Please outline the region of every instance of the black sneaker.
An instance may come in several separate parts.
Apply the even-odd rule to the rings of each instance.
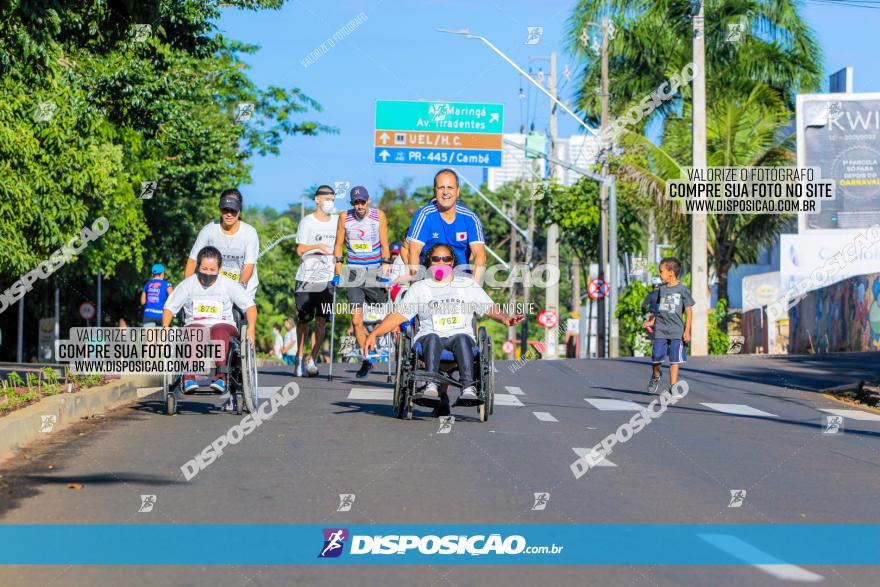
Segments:
[[[652,376],[648,384],[647,389],[648,393],[652,394],[657,393],[658,389],[659,389],[660,377],[656,376],[657,377]]]
[[[434,408],[432,413],[434,417],[444,417],[450,415],[450,407],[449,398],[446,393],[442,393],[440,396],[441,403],[436,407]]]
[[[357,372],[355,377],[361,378],[366,377],[373,368],[373,364],[368,360],[364,360],[360,368]]]

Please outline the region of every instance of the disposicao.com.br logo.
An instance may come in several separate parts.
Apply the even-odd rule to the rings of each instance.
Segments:
[[[483,555],[560,554],[564,547],[555,545],[529,546],[522,535],[514,534],[506,536],[496,533],[486,535],[433,535],[397,534],[379,535],[350,535],[349,555],[463,555],[479,556]],[[337,557],[342,553],[344,544],[349,535],[347,529],[323,529],[324,545],[319,558]]]

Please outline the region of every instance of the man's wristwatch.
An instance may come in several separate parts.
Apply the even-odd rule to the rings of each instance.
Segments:
[[[386,264],[393,264],[393,260],[389,258],[381,258],[380,261],[381,263]]]

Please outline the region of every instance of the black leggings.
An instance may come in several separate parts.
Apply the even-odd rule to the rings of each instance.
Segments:
[[[426,365],[425,370],[432,373],[439,373],[440,367],[441,350],[448,350],[454,353],[458,367],[462,388],[474,385],[473,370],[473,349],[475,345],[474,339],[466,334],[459,334],[441,339],[437,334],[432,333],[424,336],[419,339],[422,345],[422,354]]]

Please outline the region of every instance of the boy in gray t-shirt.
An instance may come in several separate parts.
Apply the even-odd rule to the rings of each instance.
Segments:
[[[685,343],[690,341],[693,299],[687,287],[677,279],[681,270],[680,262],[675,258],[670,257],[660,260],[659,269],[662,284],[659,288],[656,303],[656,313],[649,316],[645,324],[653,326],[654,332],[652,355],[652,376],[648,385],[648,393],[656,393],[659,387],[661,367],[664,358],[668,358],[669,364],[670,386],[677,384],[679,365],[686,362]]]

